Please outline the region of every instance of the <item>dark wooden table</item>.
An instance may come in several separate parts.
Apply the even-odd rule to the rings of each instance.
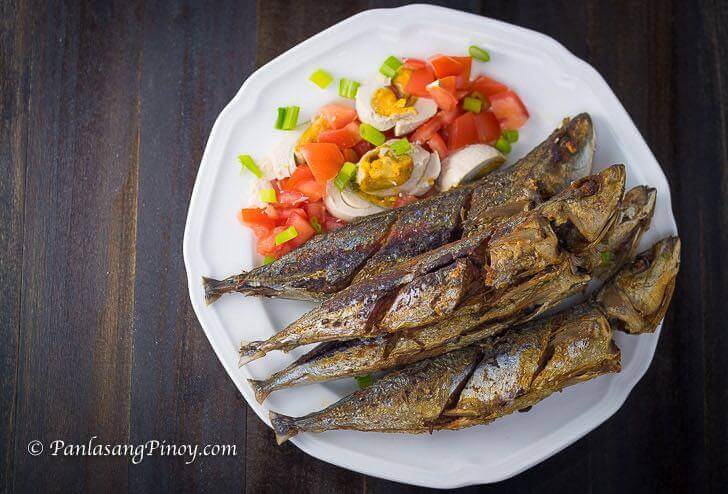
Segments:
[[[215,117],[253,70],[287,48],[347,16],[386,2],[304,1],[219,2],[129,1],[87,3],[3,1],[0,37],[0,201],[0,492],[104,491],[405,492],[418,490],[354,473],[314,460],[290,445],[275,447],[272,434],[251,412],[214,355],[189,304],[181,247],[187,205],[203,149]],[[621,1],[525,2],[509,1],[458,1],[451,5],[545,32],[598,69],[621,99],[668,175],[683,246],[683,268],[652,367],[617,414],[573,446],[510,481],[469,491],[634,492],[723,490],[728,486],[728,25],[728,4],[719,1],[630,3]],[[85,443],[94,435],[98,442],[139,444],[153,438],[179,444],[237,444],[237,457],[200,458],[189,466],[182,459],[154,456],[135,466],[126,458],[32,457],[26,450],[31,440]]]

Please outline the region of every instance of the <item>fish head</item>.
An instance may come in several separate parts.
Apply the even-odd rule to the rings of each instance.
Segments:
[[[631,334],[653,332],[666,313],[673,292],[680,263],[680,241],[678,237],[668,237],[655,244],[652,248],[638,255],[633,262],[625,266],[607,283],[599,291],[596,296],[596,301],[607,316],[613,327]]]
[[[539,188],[544,197],[551,197],[565,188],[573,181],[590,174],[594,157],[596,140],[595,131],[590,115],[586,113],[581,113],[565,122],[563,126],[552,133],[548,140],[548,145],[543,151],[550,154],[550,159],[539,160],[541,169],[533,171],[533,176],[539,180]]]
[[[609,230],[617,214],[624,193],[625,179],[626,175],[624,165],[614,165],[599,173],[577,180],[568,188],[557,195],[542,208],[542,214],[560,231],[556,232],[571,252],[580,252],[600,241]]]

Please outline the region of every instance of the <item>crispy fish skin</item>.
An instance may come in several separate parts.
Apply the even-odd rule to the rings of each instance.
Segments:
[[[315,237],[293,251],[270,264],[221,280],[203,278],[206,302],[211,303],[225,293],[239,292],[243,294],[306,300],[321,300],[349,285],[355,278],[360,281],[380,273],[393,265],[457,239],[461,234],[469,236],[486,227],[497,217],[508,210],[506,204],[533,201],[538,197],[549,198],[573,181],[590,173],[594,152],[594,130],[589,114],[582,113],[574,117],[553,133],[525,157],[510,167],[488,175],[476,183],[459,187],[422,201],[360,219],[336,231]]]
[[[642,253],[628,266],[619,271],[610,282],[600,289],[597,295],[597,301],[604,309],[608,318],[615,328],[631,334],[654,332],[658,324],[664,317],[673,293],[680,264],[680,240],[676,237],[669,237],[656,244],[649,250]]]
[[[296,419],[270,411],[270,418],[279,444],[301,432],[320,432],[332,429],[348,429],[370,431],[426,432],[429,423],[437,419],[475,366],[481,351],[475,345],[391,373],[367,388],[354,393],[325,409]]]
[[[497,291],[481,302],[464,304],[446,320],[417,331],[409,331],[399,335],[383,335],[373,338],[323,344],[265,380],[249,380],[260,403],[272,392],[288,387],[355,376],[403,365],[459,348],[499,333],[514,324],[535,318],[570,296],[580,293],[594,276],[602,271],[601,254],[609,251],[611,255],[610,270],[618,269],[630,258],[643,232],[647,230],[654,210],[654,189],[638,186],[627,192],[618,212],[618,219],[601,242],[582,254],[587,262],[574,258],[565,258],[561,264],[506,290]]]
[[[377,325],[378,318],[387,313],[395,294],[394,290],[411,282],[415,279],[460,257],[470,256],[481,265],[487,256],[483,251],[486,241],[507,245],[513,256],[502,258],[496,268],[505,275],[493,275],[494,267],[488,267],[488,276],[499,280],[502,286],[524,275],[558,261],[559,257],[556,253],[557,241],[551,225],[566,232],[570,224],[585,230],[570,235],[590,245],[602,239],[616,215],[624,190],[625,173],[623,165],[614,165],[595,175],[581,179],[549,200],[496,226],[493,232],[484,230],[411,259],[379,276],[351,285],[322,303],[267,340],[242,343],[240,350],[240,366],[260,357],[272,350],[288,350],[305,344],[342,339],[350,339],[371,337],[390,328]],[[541,229],[541,243],[547,244],[546,248],[535,247],[534,234],[525,235],[519,227],[527,224],[531,218],[539,218],[529,229]],[[442,283],[429,288],[442,297],[447,286]],[[420,316],[414,310],[399,317],[416,319]],[[519,256],[522,252],[526,262],[521,262]],[[535,260],[540,256],[541,262]]]

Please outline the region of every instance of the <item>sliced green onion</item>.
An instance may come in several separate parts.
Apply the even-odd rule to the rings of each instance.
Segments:
[[[290,227],[280,233],[276,234],[275,239],[275,245],[280,245],[293,239],[297,237],[298,233],[294,226],[290,226]]]
[[[502,137],[499,137],[495,144],[496,149],[497,149],[503,153],[506,154],[510,153],[511,149],[511,145],[505,137],[501,136]]]
[[[297,106],[290,106],[285,108],[285,113],[284,117],[283,122],[280,128],[282,130],[291,130],[295,129],[297,125],[299,112],[300,108]],[[280,108],[279,110],[279,116],[280,114]]]
[[[402,155],[408,152],[411,148],[409,141],[405,137],[392,143],[390,147],[396,156]]]
[[[278,108],[277,109],[277,115],[276,122],[274,127],[277,129],[283,129],[284,122],[286,117],[286,108],[284,107],[280,107]]]
[[[316,232],[318,234],[322,233],[322,227],[317,217],[312,217],[310,223]]]
[[[403,64],[399,59],[393,56],[389,56],[382,64],[379,70],[380,73],[385,76],[391,78],[395,76],[397,71]]]
[[[250,155],[239,155],[238,159],[242,166],[247,169],[257,177],[262,179],[263,174],[259,167],[258,167]]]
[[[506,130],[504,131],[503,132],[503,137],[510,143],[514,143],[518,141],[519,135],[518,131],[516,130]]]
[[[261,201],[268,203],[277,203],[277,197],[275,189],[270,188],[260,190],[260,197]]]
[[[339,190],[343,190],[352,180],[356,173],[357,168],[355,164],[350,162],[346,162],[342,167],[337,175],[334,179],[334,183]]]
[[[372,385],[373,380],[371,374],[366,374],[368,375],[360,376],[356,376],[355,378],[359,387],[363,389]]]
[[[610,251],[605,251],[601,253],[601,264],[603,265],[607,265],[612,263],[614,259],[614,254]]]
[[[359,129],[361,137],[375,146],[380,146],[387,140],[384,134],[372,126],[365,123],[361,123]]]
[[[276,258],[271,256],[266,255],[263,260],[263,264],[266,265],[270,264],[276,260]]]
[[[469,54],[474,58],[480,61],[486,62],[491,60],[488,51],[474,45],[469,46]]]
[[[465,97],[463,100],[463,109],[470,112],[475,113],[480,113],[482,108],[482,100],[472,97]]]
[[[308,79],[322,89],[326,89],[330,85],[334,78],[331,74],[321,69],[315,70]]]
[[[341,78],[339,85],[339,95],[346,98],[353,99],[356,97],[360,83],[355,81],[344,78]]]

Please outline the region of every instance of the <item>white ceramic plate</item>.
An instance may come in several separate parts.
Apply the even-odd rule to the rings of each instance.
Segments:
[[[353,379],[275,392],[262,406],[255,401],[245,378],[264,378],[304,353],[302,348],[289,354],[274,353],[239,370],[236,351],[241,340],[265,339],[312,306],[301,302],[225,296],[211,306],[205,306],[201,281],[203,275],[220,278],[260,264],[251,234],[236,221],[235,212],[245,205],[248,175],[241,175],[235,157],[243,152],[259,159],[281,135],[274,129],[275,107],[294,104],[301,106],[301,120],[308,118],[319,106],[337,99],[335,84],[323,92],[306,79],[319,66],[339,76],[362,80],[372,75],[388,55],[423,57],[437,53],[464,54],[471,43],[487,48],[493,61],[474,65],[474,73],[485,72],[516,88],[532,115],[511,155],[519,158],[548,135],[564,117],[588,110],[594,119],[597,135],[596,171],[618,161],[627,165],[628,185],[649,184],[658,189],[658,199],[652,227],[643,240],[643,247],[676,231],[667,181],[654,157],[619,101],[599,74],[551,38],[529,30],[487,18],[433,6],[414,5],[395,9],[366,11],[337,24],[284,53],[254,73],[218,117],[205,150],[191,199],[184,240],[184,256],[193,308],[216,353],[252,409],[268,424],[268,409],[299,416],[335,402],[356,387]],[[623,371],[566,389],[535,406],[530,412],[513,414],[487,426],[415,436],[341,431],[296,436],[291,441],[307,453],[322,460],[369,475],[417,485],[444,488],[499,481],[519,473],[568,446],[610,417],[621,405],[650,364],[660,332],[639,337],[616,334],[617,343],[622,351]],[[270,448],[277,447],[272,434]]]

